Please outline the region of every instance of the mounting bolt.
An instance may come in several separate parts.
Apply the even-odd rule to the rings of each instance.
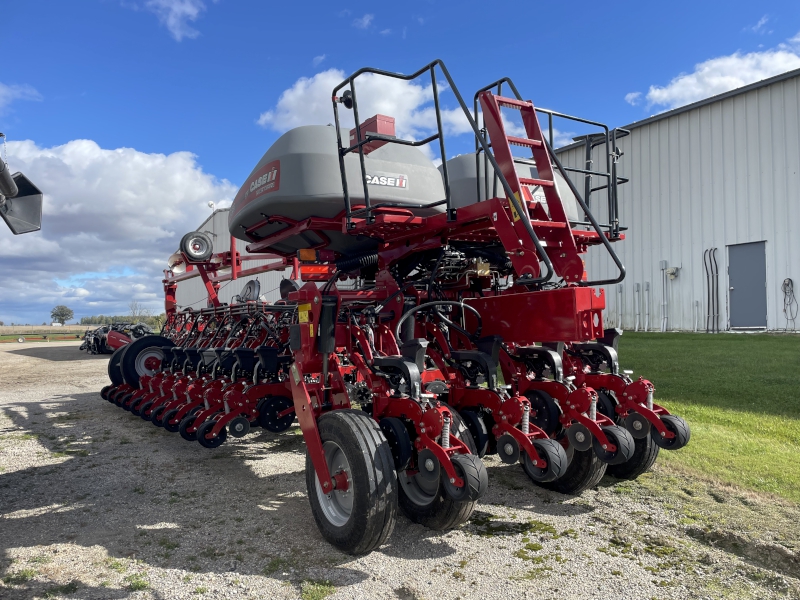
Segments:
[[[538,460],[533,460],[532,463],[534,466],[538,465]]]
[[[661,432],[661,436],[664,437],[666,437],[666,433],[665,432]]]
[[[603,444],[602,447],[604,450],[607,449],[607,444]]]
[[[641,430],[642,428],[643,427],[641,422],[639,421],[634,421],[633,424],[633,428],[637,430]]]
[[[326,481],[323,485],[323,487],[327,488],[329,487],[329,483],[327,482]]]
[[[314,303],[317,304],[319,303],[319,298],[320,297],[316,296],[314,298]]]
[[[454,484],[455,482],[455,478],[450,478],[449,480],[451,484]]]
[[[432,459],[427,459],[425,462],[425,467],[427,471],[431,472],[434,470],[435,466]]]

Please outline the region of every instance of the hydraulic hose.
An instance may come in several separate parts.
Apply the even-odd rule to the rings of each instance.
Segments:
[[[403,323],[412,315],[422,310],[428,309],[432,309],[436,312],[438,317],[444,321],[445,323],[458,329],[464,333],[469,337],[479,337],[482,329],[482,320],[479,312],[473,307],[462,302],[441,300],[443,301],[430,302],[419,305],[405,313],[398,322],[395,329],[395,338],[400,340],[400,333]],[[470,334],[460,327],[442,315],[435,307],[443,305],[457,306],[463,309],[466,308],[474,314],[477,320],[478,325],[474,334]]]

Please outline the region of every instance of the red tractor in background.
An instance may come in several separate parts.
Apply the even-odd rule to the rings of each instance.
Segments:
[[[392,532],[398,507],[414,521],[435,529],[450,529],[468,520],[489,482],[481,457],[496,453],[504,463],[520,465],[534,484],[572,495],[593,486],[607,473],[630,480],[650,468],[661,448],[675,451],[690,441],[687,423],[653,402],[654,384],[619,369],[616,331],[603,329],[604,292],[596,287],[620,282],[626,273],[612,246],[624,238],[617,211],[616,137],[627,132],[577,118],[600,131],[584,138],[587,145],[605,148],[606,168],[566,168],[553,150],[553,118],[575,118],[533,107],[507,78],[478,90],[470,111],[441,60],[409,75],[362,68],[332,90],[334,126],[306,126],[288,131],[268,150],[239,191],[230,212],[230,235],[248,241],[248,253],[275,261],[246,270],[234,244],[231,252],[214,254],[210,238],[201,232],[187,234],[165,280],[167,322],[160,336],[141,337],[113,355],[108,369],[113,383],[102,390],[103,397],[155,424],[212,448],[257,426],[279,433],[298,421],[307,447],[307,488],[313,515],[324,538],[343,551],[361,555],[381,545]],[[420,141],[396,138],[393,118],[379,115],[363,123],[359,117],[356,83],[366,74],[407,81],[429,77],[438,132]],[[221,280],[291,266],[294,271],[276,304],[261,303],[256,289],[225,306],[217,296]],[[447,160],[437,77],[442,75],[475,135],[476,152]],[[209,308],[179,310],[175,296],[175,280],[189,276],[188,264],[209,291]],[[615,279],[589,281],[582,257],[591,247],[603,247],[620,272]],[[607,197],[609,222],[600,225],[589,208],[588,194],[600,190]],[[569,175],[606,181],[582,197]],[[525,135],[511,135],[502,111],[516,111]],[[437,167],[418,147],[436,141],[443,163]],[[343,136],[340,111],[352,109],[355,129]],[[545,135],[537,111],[550,122]]]

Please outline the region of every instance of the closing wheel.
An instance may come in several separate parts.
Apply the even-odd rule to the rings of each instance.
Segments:
[[[108,400],[107,396],[108,392],[112,390],[115,387],[112,385],[107,385],[102,388],[100,392],[101,397],[105,400]]]
[[[613,465],[609,465],[607,469],[607,474],[613,477],[620,479],[632,480],[649,470],[656,461],[660,448],[650,436],[644,438],[634,439],[635,445],[634,453],[630,460],[624,463]]]
[[[473,410],[461,410],[460,415],[464,423],[472,437],[477,449],[477,454],[481,459],[485,456],[489,446],[489,436],[486,425],[478,412]]]
[[[476,504],[474,500],[456,501],[445,492],[441,478],[431,481],[423,477],[415,470],[408,469],[398,473],[399,487],[399,504],[404,513],[413,521],[435,530],[444,530],[451,529],[467,521],[471,516]],[[471,453],[476,454],[474,442],[459,414],[451,409],[451,433],[468,447]]]
[[[295,417],[294,411],[280,417],[280,414],[294,406],[292,399],[284,396],[272,396],[259,402],[259,412],[258,421],[260,426],[269,431],[275,433],[279,433],[288,429],[294,421]]]
[[[341,409],[325,414],[317,422],[324,455],[331,476],[343,473],[347,476],[347,490],[323,491],[315,472],[310,456],[306,455],[306,482],[311,509],[322,536],[341,551],[355,555],[366,554],[383,544],[394,529],[397,512],[397,485],[391,450],[377,423],[362,411]]]
[[[167,406],[162,404],[153,410],[150,416],[150,422],[154,425],[158,427],[163,427],[163,423],[162,418]]]
[[[564,494],[575,495],[594,487],[600,482],[607,469],[607,464],[601,461],[591,449],[584,451],[580,451],[567,447],[567,456],[571,459],[563,475],[554,481],[546,482],[535,482],[541,487]]]
[[[666,415],[661,417],[661,421],[667,429],[675,434],[675,438],[662,438],[658,431],[652,427],[651,436],[657,445],[666,450],[677,450],[687,445],[690,439],[690,429],[687,422],[683,418],[673,415]]]
[[[457,487],[448,479],[446,471],[442,468],[442,481],[445,491],[450,498],[456,502],[477,501],[485,492],[488,488],[488,474],[484,465],[480,458],[474,454],[459,454],[451,456],[451,461],[458,476],[465,481],[463,486]]]
[[[166,431],[173,432],[178,432],[180,425],[180,421],[173,423],[172,422],[179,411],[179,409],[171,409],[163,414],[161,422]]]
[[[561,411],[558,405],[552,397],[544,391],[536,390],[531,390],[525,394],[531,405],[531,411],[530,422],[544,431],[549,435],[553,435],[560,427],[560,421]]]
[[[148,413],[152,407],[155,401],[151,400],[140,404],[136,409],[136,414],[146,421],[150,420],[152,416],[152,413]]]
[[[129,393],[120,394],[115,397],[115,404],[122,408],[126,410],[130,410],[129,403],[133,394],[132,392],[127,392]]]
[[[535,439],[532,443],[540,457],[544,459],[548,464],[543,468],[533,463],[527,452],[522,452],[522,468],[531,480],[538,483],[553,481],[564,475],[568,467],[569,461],[565,450],[557,441],[550,439]]]
[[[203,446],[207,448],[216,448],[226,441],[227,437],[227,430],[223,427],[216,436],[208,437],[216,423],[216,421],[209,419],[198,428],[196,434],[197,441]]]
[[[633,456],[635,448],[634,440],[628,431],[621,427],[615,425],[600,427],[606,436],[611,444],[615,445],[618,448],[613,452],[603,447],[599,439],[593,438],[592,445],[594,451],[600,460],[608,464],[617,465],[628,461]]]
[[[189,432],[188,429],[193,426],[196,419],[196,415],[188,415],[180,422],[178,430],[181,436],[184,439],[188,441],[197,441],[197,431]]]
[[[250,421],[245,417],[240,416],[232,420],[228,425],[229,432],[233,437],[240,438],[245,436],[250,430]]]

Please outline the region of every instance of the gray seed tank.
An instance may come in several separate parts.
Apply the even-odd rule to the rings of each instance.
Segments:
[[[250,242],[244,231],[269,216],[301,221],[310,217],[334,218],[345,209],[335,127],[311,125],[295,128],[282,135],[269,149],[255,167],[237,194],[229,214],[229,228],[232,236]],[[441,173],[427,156],[417,148],[389,143],[373,150],[364,157],[371,205],[388,202],[400,204],[425,204],[437,202],[446,198]],[[351,255],[370,250],[378,245],[375,240],[329,231],[329,249]],[[345,158],[347,181],[352,207],[364,204],[364,196],[358,153],[350,153]],[[270,249],[283,254],[293,254],[299,249],[315,246],[323,241],[314,232],[304,232],[275,242]],[[266,225],[254,232],[262,238],[288,227],[285,221]],[[413,209],[416,214],[425,216],[444,211],[444,205],[428,209]]]

